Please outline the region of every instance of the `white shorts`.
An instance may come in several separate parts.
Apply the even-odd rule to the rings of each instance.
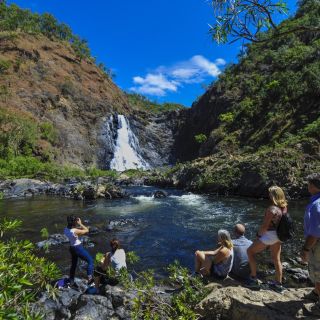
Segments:
[[[270,245],[272,245],[280,241],[275,230],[271,230],[273,231],[268,231],[262,235],[259,239],[262,243],[269,246]]]

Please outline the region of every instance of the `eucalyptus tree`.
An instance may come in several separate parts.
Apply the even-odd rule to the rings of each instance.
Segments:
[[[286,2],[282,0],[212,0],[211,3],[214,11],[215,21],[213,25],[210,25],[210,33],[214,41],[219,43],[234,42],[238,40],[246,40],[252,42],[264,42],[268,41],[272,38],[279,37],[292,33],[311,32],[320,32],[320,23],[319,19],[314,19],[309,21],[305,24],[295,25],[289,26],[277,23],[279,16],[288,15],[288,7]],[[320,4],[320,0],[302,0],[297,3],[299,8],[298,13],[308,12],[311,10],[319,10]]]

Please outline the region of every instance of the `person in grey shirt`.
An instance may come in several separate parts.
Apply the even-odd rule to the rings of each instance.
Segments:
[[[245,226],[242,224],[235,224],[234,232],[236,239],[232,240],[233,241],[234,259],[232,268],[231,272],[231,276],[235,276],[236,278],[245,279],[249,277],[250,273],[250,269],[248,261],[247,250],[253,242],[244,236],[245,232]]]

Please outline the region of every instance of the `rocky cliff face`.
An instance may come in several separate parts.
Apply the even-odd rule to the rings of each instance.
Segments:
[[[319,34],[307,30],[300,33],[293,33],[264,42],[247,45],[246,52],[240,56],[237,64],[229,65],[216,82],[212,84],[206,93],[186,113],[185,121],[180,130],[176,142],[176,148],[180,160],[191,160],[195,158],[218,154],[222,152],[235,154],[244,153],[257,153],[266,149],[299,149],[303,145],[303,152],[313,156],[318,156],[320,123],[319,112],[319,83],[315,75],[319,73],[320,68],[319,57]],[[284,21],[282,27],[291,29],[295,26],[311,24],[319,19],[320,3],[309,1],[301,3],[295,18]],[[207,139],[198,143],[193,138],[200,133],[206,135]]]
[[[141,150],[141,154],[152,167],[160,167],[169,164],[175,164],[177,156],[175,146],[175,138],[178,132],[179,126],[179,122],[181,119],[181,111],[172,111],[168,112],[155,114],[138,112],[138,115],[132,115],[129,118],[132,128],[139,140]]]
[[[153,166],[159,166],[174,161],[172,147],[173,141],[174,113],[153,115],[146,112],[141,112],[129,104],[126,95],[91,61],[79,61],[70,45],[66,42],[50,40],[40,35],[15,34],[14,36],[4,35],[0,38],[0,60],[7,66],[0,73],[0,109],[5,112],[10,112],[17,115],[23,114],[38,123],[52,123],[57,137],[50,147],[39,141],[39,152],[49,152],[55,162],[62,164],[74,165],[81,168],[95,166],[105,169],[109,168],[114,154],[118,128],[117,115],[121,114],[126,116],[134,133],[140,141],[142,156]]]
[[[0,44],[1,59],[10,62],[10,68],[0,78],[0,85],[2,89],[0,108],[9,109],[17,113],[25,112],[31,115],[36,121],[43,122],[47,121],[53,124],[57,134],[57,140],[55,146],[55,160],[60,163],[76,165],[80,167],[88,166],[98,162],[99,151],[102,147],[102,142],[99,138],[104,124],[104,119],[114,112],[129,112],[130,108],[121,91],[90,61],[78,62],[71,47],[66,43],[50,40],[43,36],[23,35],[13,38],[2,38]]]
[[[193,161],[176,168],[175,172],[168,174],[174,184],[197,190],[232,194],[262,196],[266,195],[266,188],[272,184],[282,185],[292,197],[307,195],[303,184],[307,174],[320,171],[320,144],[319,133],[320,127],[319,82],[315,76],[320,71],[319,54],[319,34],[306,31],[301,33],[293,33],[266,42],[248,45],[246,53],[239,57],[239,63],[227,67],[217,80],[199,100],[195,102],[190,110],[182,111],[184,120],[180,125],[175,141],[175,149],[178,161]],[[284,27],[290,28],[319,20],[319,2],[306,2],[301,4],[295,17],[284,22]],[[197,135],[202,135],[203,139],[196,139]]]

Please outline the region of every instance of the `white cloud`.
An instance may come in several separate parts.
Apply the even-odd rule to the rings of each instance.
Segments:
[[[216,77],[221,73],[219,66],[225,65],[225,60],[220,58],[215,60],[215,62],[210,61],[201,55],[194,55],[191,59],[177,63],[172,66],[161,66],[157,68],[152,72],[147,74],[145,77],[137,76],[133,78],[134,85],[130,90],[138,93],[156,96],[164,96],[168,92],[176,92],[178,88],[183,86],[184,84],[199,83],[203,82],[207,77]]]
[[[174,69],[171,73],[173,77],[184,79],[188,79],[194,76],[198,73],[198,70],[195,68],[176,68],[178,69]]]
[[[166,94],[165,90],[159,88],[146,85],[142,85],[144,86],[136,87],[131,87],[130,90],[135,92],[138,93],[145,95],[161,96],[165,96]]]
[[[219,58],[215,60],[215,64],[218,65],[225,65],[226,63],[226,61],[224,59],[220,58]]]
[[[217,64],[211,62],[202,56],[201,55],[197,55],[193,57],[192,57],[191,61],[197,66],[199,67],[199,69],[208,74],[214,77],[217,77],[220,73],[219,66],[218,68]]]
[[[171,81],[167,79],[164,75],[160,74],[150,74],[149,72],[145,78],[139,77],[134,77],[133,80],[135,84],[139,84],[143,86],[145,86],[156,87],[160,89],[172,91],[176,91],[177,89],[177,84],[175,81]]]

